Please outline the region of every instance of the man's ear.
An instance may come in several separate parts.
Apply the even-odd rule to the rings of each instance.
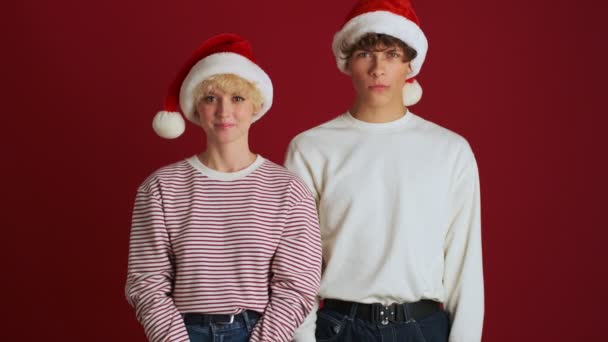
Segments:
[[[350,58],[346,60],[345,63],[344,69],[346,74],[350,76],[351,76],[350,64],[349,61],[350,63]]]
[[[411,62],[407,62],[407,72],[408,76],[412,71],[411,64]]]

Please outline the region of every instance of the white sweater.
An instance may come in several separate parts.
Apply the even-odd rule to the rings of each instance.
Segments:
[[[393,303],[414,302],[424,298],[443,302],[452,323],[449,342],[476,342],[481,340],[484,310],[484,294],[481,243],[479,184],[476,161],[467,141],[458,135],[409,112],[400,119],[386,123],[366,123],[347,113],[299,135],[290,143],[285,166],[300,177],[310,188],[316,199],[322,236],[324,265],[319,297],[366,303]],[[296,341],[315,341],[314,334],[316,316],[314,309],[295,335]]]

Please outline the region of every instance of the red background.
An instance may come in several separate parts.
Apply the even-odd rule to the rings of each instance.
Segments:
[[[330,49],[331,38],[350,8],[351,1],[115,1],[22,1],[6,3],[2,16],[2,104],[2,188],[3,246],[2,251],[3,337],[4,341],[145,341],[144,335],[122,293],[126,271],[131,208],[137,186],[156,168],[201,151],[204,139],[201,131],[190,124],[184,137],[172,142],[155,137],[150,120],[161,107],[165,91],[177,69],[199,42],[218,32],[236,31],[250,40],[261,65],[268,71],[275,85],[275,104],[265,118],[253,126],[252,149],[281,164],[287,144],[294,135],[329,119],[347,109],[353,96],[349,79],[337,71]],[[606,11],[590,1],[473,1],[414,1],[430,43],[429,56],[419,79],[426,93],[412,111],[466,136],[477,155],[482,184],[483,230],[486,300],[484,341],[576,341],[605,339],[606,260],[606,156],[604,91],[606,30],[602,26]]]

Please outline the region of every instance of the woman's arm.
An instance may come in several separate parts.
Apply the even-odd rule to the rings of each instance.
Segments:
[[[172,294],[172,282],[174,275],[174,268],[169,238],[165,225],[165,218],[160,193],[148,184],[144,184],[139,190],[136,197],[133,213],[130,241],[127,282],[125,289],[128,301],[135,308],[137,318],[144,328],[146,335],[150,341],[155,342],[183,341],[188,342],[189,338],[182,317],[173,301]]]

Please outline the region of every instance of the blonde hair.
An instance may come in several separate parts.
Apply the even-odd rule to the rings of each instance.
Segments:
[[[261,109],[263,102],[263,98],[261,93],[255,85],[256,84],[239,76],[234,74],[217,74],[206,79],[196,86],[193,91],[194,104],[196,106],[203,97],[211,92],[216,91],[233,94],[236,94],[250,100],[254,106],[254,113]]]

